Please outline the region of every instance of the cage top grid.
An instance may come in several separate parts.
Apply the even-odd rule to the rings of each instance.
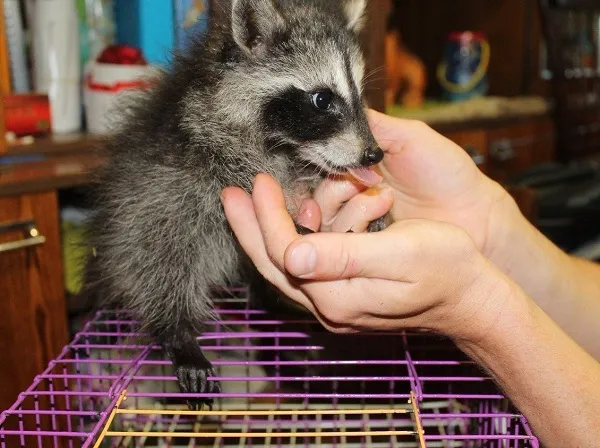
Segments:
[[[344,336],[327,333],[314,320],[274,317],[265,310],[249,308],[246,288],[232,290],[238,296],[216,300],[219,319],[207,323],[211,329],[199,337],[214,366],[223,390],[220,394],[184,394],[179,391],[171,365],[160,349],[136,330],[136,322],[122,311],[99,311],[64,349],[0,417],[0,447],[52,446],[277,446],[438,447],[540,447],[524,417],[512,409],[487,376],[447,341],[430,335],[402,332],[397,334]],[[193,412],[187,410],[186,400],[210,396],[216,400],[213,410]]]

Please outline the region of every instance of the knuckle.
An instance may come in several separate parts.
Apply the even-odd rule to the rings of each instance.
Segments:
[[[335,328],[345,327],[352,322],[351,314],[348,310],[341,306],[326,306],[321,312],[322,315],[326,320],[328,324]]]
[[[346,278],[358,276],[360,275],[360,271],[359,264],[355,256],[351,247],[347,242],[343,242],[340,246],[337,255],[334,260],[334,271],[339,278]]]
[[[273,250],[269,247],[267,247],[267,255],[270,266],[267,267],[271,270],[273,266],[277,267],[281,267],[281,264],[278,257],[275,255]]]

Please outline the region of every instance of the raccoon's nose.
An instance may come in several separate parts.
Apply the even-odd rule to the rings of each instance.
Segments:
[[[384,154],[382,150],[378,146],[373,148],[369,148],[364,152],[361,164],[365,166],[369,166],[377,164],[383,160]]]

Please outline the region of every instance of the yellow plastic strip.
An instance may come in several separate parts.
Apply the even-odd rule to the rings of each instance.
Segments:
[[[298,427],[298,423],[299,423],[297,415],[294,415],[291,420],[292,420],[292,425],[290,437],[291,437],[290,442],[291,447],[296,447],[296,434]]]
[[[215,437],[226,438],[238,438],[242,437],[253,438],[263,438],[270,437],[279,438],[300,437],[337,437],[341,436],[352,437],[377,436],[392,436],[396,435],[413,436],[418,434],[414,431],[363,431],[347,432],[343,431],[333,432],[317,432],[273,433],[265,432],[259,433],[255,432],[249,433],[243,433],[239,432],[231,433],[227,433],[221,432],[217,433],[169,432],[156,432],[152,433],[146,432],[137,432],[133,431],[129,432],[116,432],[108,431],[105,436],[118,437],[130,436],[133,437],[170,437],[175,436],[185,438],[211,438]]]
[[[120,414],[137,415],[177,415],[184,416],[188,415],[197,416],[280,416],[307,415],[361,415],[402,414],[411,413],[411,411],[406,409],[380,409],[368,410],[364,409],[340,410],[260,410],[253,411],[251,410],[245,411],[204,411],[150,410],[126,409],[117,409],[116,413]]]
[[[245,416],[244,419],[244,429],[243,434],[247,435],[248,434],[249,422],[249,416]],[[244,437],[240,437],[239,446],[239,448],[242,448],[246,446],[246,436],[242,436]],[[221,434],[220,431],[219,434]]]
[[[317,424],[318,422],[319,428],[322,424],[322,417],[320,414],[316,416]],[[322,444],[321,436],[316,437],[316,442],[317,446],[323,445]]]
[[[420,419],[420,415],[417,403],[417,398],[413,391],[411,391],[411,397],[409,402],[412,406],[414,414],[415,421],[417,426],[417,434],[419,438],[419,442],[420,448],[426,448],[426,444],[424,438],[424,431]]]
[[[270,415],[268,418],[268,427],[267,425],[269,436],[266,438],[265,443],[265,448],[270,448],[271,446],[271,435],[270,435],[273,431],[274,421],[275,423],[274,416],[275,415]]]
[[[124,389],[121,393],[117,401],[115,406],[111,412],[97,441],[93,448],[98,448],[108,433],[108,430],[112,422],[115,417],[119,407],[121,403],[126,397],[126,392]]]
[[[422,429],[418,420],[419,432],[411,431],[337,431],[327,432],[321,431],[289,432],[217,432],[213,433],[130,431],[108,431],[117,414],[144,415],[170,415],[181,416],[186,415],[209,416],[226,416],[241,415],[247,418],[251,416],[266,416],[289,415],[293,416],[306,415],[358,415],[405,414],[414,412],[418,417],[418,410],[415,405],[415,398],[411,399],[412,409],[381,409],[321,410],[237,411],[184,411],[120,409],[119,407],[126,396],[126,389],[121,394],[104,427],[94,448],[98,448],[106,437],[127,437],[132,438],[139,437],[152,438],[169,437],[206,438],[274,438],[304,437],[313,438],[383,436],[414,436],[418,434],[422,441]],[[421,447],[425,447],[423,441]]]
[[[344,415],[341,415],[340,418],[341,425],[342,431],[343,431],[345,420]],[[345,434],[341,439],[341,444],[342,446],[346,446],[347,442]]]

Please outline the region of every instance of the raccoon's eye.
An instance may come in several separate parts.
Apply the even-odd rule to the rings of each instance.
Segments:
[[[330,108],[333,97],[333,95],[331,92],[323,91],[312,94],[312,99],[313,105],[317,108],[321,110],[327,110]]]

